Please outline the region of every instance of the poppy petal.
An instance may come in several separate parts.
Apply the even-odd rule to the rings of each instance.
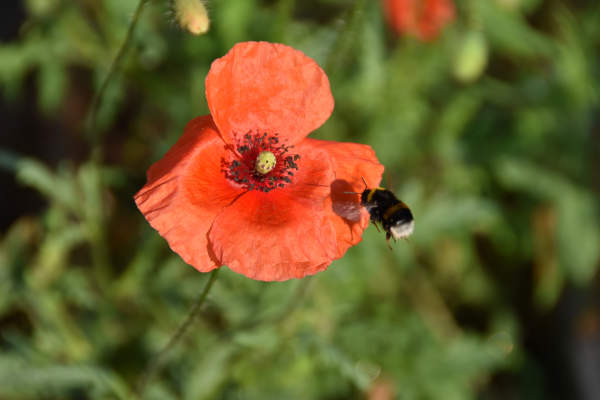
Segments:
[[[307,139],[303,142],[314,149],[321,149],[328,153],[333,168],[335,172],[335,180],[331,185],[331,194],[327,206],[330,211],[329,218],[335,229],[337,238],[337,258],[343,257],[348,248],[361,241],[363,232],[369,224],[369,215],[365,208],[360,205],[360,195],[348,193],[353,192],[361,193],[365,188],[364,178],[369,188],[377,187],[380,183],[384,168],[379,162],[371,146],[354,143],[346,143],[311,139]]]
[[[430,41],[436,38],[444,26],[453,20],[455,16],[455,10],[453,0],[383,0],[383,7],[389,25],[399,34],[407,33],[415,36],[424,41]]]
[[[394,29],[397,34],[401,34],[405,32],[413,32],[416,30],[417,20],[417,15],[416,11],[417,5],[414,0],[384,0],[383,5],[388,24]]]
[[[147,174],[148,182],[134,197],[137,206],[153,228],[157,230],[167,241],[172,250],[179,254],[183,260],[201,272],[206,272],[220,266],[211,255],[207,238],[207,234],[214,218],[222,209],[232,203],[241,193],[240,189],[233,186],[225,179],[221,171],[221,160],[226,154],[225,144],[220,137],[210,116],[203,116],[189,122],[182,136],[163,158],[151,166]]]
[[[453,2],[450,0],[431,0],[426,2],[419,23],[419,32],[422,40],[432,40],[436,38],[443,27],[454,19],[455,11]]]
[[[219,261],[233,270],[254,279],[268,281],[280,281],[314,274],[326,268],[337,254],[336,234],[325,205],[329,194],[329,184],[335,178],[327,155],[320,150],[304,153],[302,148],[294,148],[301,156],[299,163],[300,167],[292,184],[283,189],[274,190],[268,193],[257,191],[250,191],[240,197],[217,216],[209,233],[209,238],[213,251]]]
[[[329,117],[333,109],[334,103],[327,76],[316,62],[299,51],[285,45],[262,42],[244,42],[236,45],[223,57],[214,61],[206,79],[206,95],[209,108],[223,140],[230,144],[235,144],[235,136],[240,137],[248,132],[276,134],[288,144],[294,144],[322,125]]]

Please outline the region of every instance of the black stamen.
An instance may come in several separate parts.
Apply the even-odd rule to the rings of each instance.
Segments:
[[[225,176],[237,184],[240,184],[248,190],[259,190],[267,193],[275,189],[284,187],[292,182],[291,177],[295,176],[291,170],[298,169],[298,165],[295,161],[299,160],[300,156],[297,154],[288,154],[289,150],[294,146],[281,145],[277,134],[271,136],[266,132],[253,134],[251,130],[245,134],[240,142],[238,142],[235,148],[239,154],[238,158],[228,162],[223,159],[221,161],[221,168]],[[256,160],[262,151],[268,151],[274,154],[278,161],[273,169],[265,174],[261,173],[256,170]]]

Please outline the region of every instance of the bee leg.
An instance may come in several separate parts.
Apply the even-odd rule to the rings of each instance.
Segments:
[[[374,221],[372,221],[373,224],[376,228],[378,232],[381,232],[376,222]]]
[[[391,234],[386,232],[386,241],[387,245],[391,252],[392,249],[392,245],[391,247],[390,242]]]

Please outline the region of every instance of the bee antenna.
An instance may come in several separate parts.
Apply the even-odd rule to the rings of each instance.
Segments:
[[[362,193],[356,192],[342,192],[345,194],[360,194]]]
[[[361,178],[365,186],[365,189],[369,188],[368,187],[368,185],[366,181],[362,175]]]

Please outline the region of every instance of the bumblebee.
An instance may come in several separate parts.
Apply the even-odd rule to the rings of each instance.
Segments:
[[[396,197],[392,191],[380,187],[368,189],[363,177],[363,182],[365,182],[365,189],[361,194],[361,205],[365,207],[369,213],[371,222],[378,228],[377,223],[381,224],[383,229],[386,233],[386,240],[390,248],[389,241],[391,237],[395,240],[399,239],[406,238],[412,234],[414,229],[414,219],[411,211],[407,205]]]

